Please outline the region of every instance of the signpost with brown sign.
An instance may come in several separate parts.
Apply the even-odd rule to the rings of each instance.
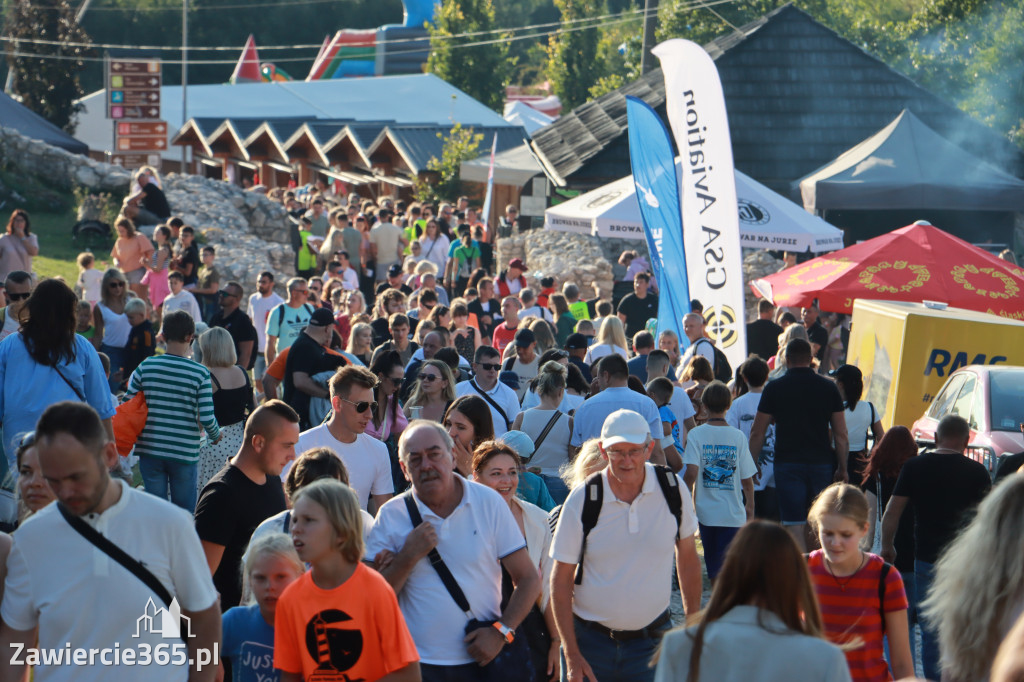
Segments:
[[[107,106],[107,117],[114,120],[114,130],[112,162],[128,168],[154,164],[152,159],[160,159],[160,153],[168,149],[168,127],[165,121],[160,120],[161,109],[160,104],[162,77],[162,62],[158,59],[135,59],[108,58],[106,62]]]

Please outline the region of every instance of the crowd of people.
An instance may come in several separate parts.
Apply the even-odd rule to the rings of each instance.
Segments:
[[[923,677],[933,680],[1020,680],[1024,647],[1024,563],[1014,541],[1024,524],[1024,476],[1012,473],[994,487],[983,466],[964,456],[971,430],[960,416],[941,420],[934,447],[921,453],[905,425],[885,430],[858,368],[844,363],[847,321],[810,307],[790,312],[763,300],[748,330],[749,358],[734,369],[706,332],[698,300],[682,323],[684,338],[655,330],[659,295],[641,255],[624,252],[621,279],[610,298],[543,275],[534,289],[521,259],[495,263],[494,240],[519,228],[514,205],[491,230],[466,198],[433,204],[337,195],[324,186],[276,195],[293,217],[297,276],[283,283],[263,271],[254,293],[218,274],[215,249],[196,243],[196,230],[171,216],[156,176],[144,172],[119,221],[111,268],[82,253],[78,283],[34,276],[28,213],[16,211],[0,244],[6,298],[0,344],[0,403],[5,461],[19,495],[16,529],[0,536],[0,681],[145,679],[518,681],[885,680]],[[126,656],[167,646],[167,623],[175,656],[136,672]]]

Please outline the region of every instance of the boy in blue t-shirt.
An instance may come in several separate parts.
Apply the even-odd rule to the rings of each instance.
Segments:
[[[675,471],[682,469],[682,460],[683,446],[680,440],[680,431],[678,419],[669,406],[673,396],[674,390],[671,381],[664,377],[659,377],[649,382],[646,388],[648,394],[655,403],[659,410],[659,415],[662,422],[664,437],[661,443],[668,464]]]

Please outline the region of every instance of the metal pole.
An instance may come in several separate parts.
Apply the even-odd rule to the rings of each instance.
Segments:
[[[187,52],[188,39],[187,22],[188,0],[182,0],[182,48],[181,52],[182,56],[181,64],[182,74],[181,80],[182,86],[182,119],[180,124],[182,127],[187,120]],[[187,147],[183,144],[180,173],[186,173],[186,163]]]
[[[651,51],[655,44],[655,30],[657,25],[659,0],[645,0],[645,14],[642,47],[641,74],[649,72],[654,67],[654,59]]]

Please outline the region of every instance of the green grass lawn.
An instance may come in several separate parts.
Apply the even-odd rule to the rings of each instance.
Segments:
[[[64,213],[50,213],[30,212],[32,227],[32,231],[38,235],[40,254],[33,259],[33,267],[40,277],[62,277],[69,285],[73,286],[79,275],[76,259],[79,253],[84,250],[80,245],[76,245],[72,237],[72,228],[77,221],[75,210],[70,210]],[[106,263],[110,262],[109,249],[96,249],[97,268],[104,269]]]

